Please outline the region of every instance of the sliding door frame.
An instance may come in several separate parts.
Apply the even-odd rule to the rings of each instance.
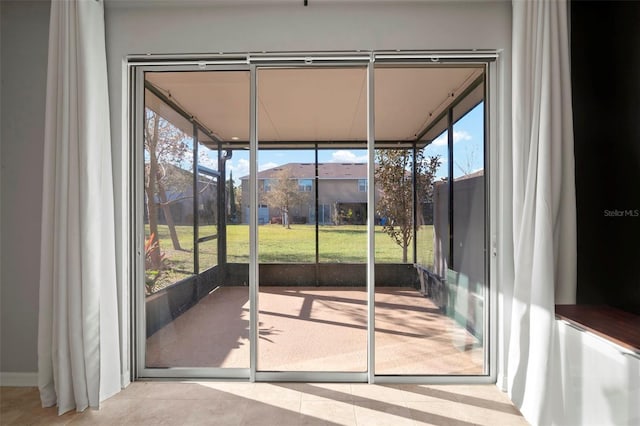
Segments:
[[[497,284],[494,272],[497,265],[495,247],[497,223],[496,183],[492,176],[497,176],[497,153],[500,119],[504,115],[500,88],[505,78],[500,74],[501,58],[496,50],[480,51],[406,52],[382,52],[263,54],[132,56],[127,58],[129,97],[129,157],[131,197],[131,233],[130,318],[132,379],[174,378],[196,379],[200,378],[249,381],[302,381],[391,383],[495,383],[497,363]],[[387,66],[482,65],[485,71],[485,168],[488,172],[485,176],[485,295],[488,302],[484,310],[484,337],[488,348],[484,348],[485,374],[471,376],[451,375],[376,375],[375,370],[375,226],[375,185],[368,184],[367,190],[367,267],[367,372],[274,372],[258,370],[258,301],[259,295],[258,252],[258,183],[257,174],[258,132],[257,71],[263,68],[280,68],[361,67],[367,70],[367,130],[368,182],[374,182],[375,156],[374,74],[376,63],[383,63]],[[250,154],[249,275],[250,327],[249,333],[250,351],[249,368],[148,368],[145,364],[146,341],[145,320],[144,267],[144,225],[143,221],[144,201],[144,170],[140,166],[143,156],[144,74],[151,71],[247,71],[250,78],[249,150]]]
[[[132,85],[135,95],[134,110],[132,116],[135,120],[132,124],[134,130],[135,138],[130,145],[132,150],[132,166],[134,179],[131,183],[132,190],[133,218],[134,226],[132,230],[133,236],[132,240],[137,244],[134,249],[135,259],[132,270],[134,277],[131,288],[134,310],[133,315],[135,319],[132,329],[134,354],[135,375],[133,379],[142,378],[148,379],[159,378],[185,378],[189,379],[206,378],[215,378],[227,380],[240,380],[247,381],[250,377],[250,368],[182,367],[149,367],[145,366],[146,356],[146,305],[144,284],[144,225],[143,221],[144,203],[144,168],[139,166],[144,162],[143,129],[145,112],[144,93],[145,72],[211,71],[216,72],[232,71],[250,73],[249,67],[245,62],[230,60],[206,64],[176,64],[164,62],[143,64],[135,67],[135,81]],[[193,135],[193,144],[198,143],[197,135]]]
[[[348,69],[364,69],[369,77],[373,62],[371,55],[360,55],[342,58],[330,57],[323,57],[319,61],[317,57],[309,56],[295,58],[283,57],[276,58],[269,56],[261,57],[252,64],[251,92],[253,97],[258,98],[258,74],[260,70],[277,69]],[[250,282],[253,286],[251,302],[251,311],[255,319],[252,325],[258,321],[260,283],[259,284],[258,239],[258,176],[257,164],[259,145],[258,130],[259,120],[257,108],[257,103],[253,102],[251,111],[252,127],[250,142],[250,161],[251,167],[256,169],[250,171],[250,231],[251,235],[250,242],[251,257],[250,274]],[[258,369],[258,362],[260,345],[257,327],[250,334],[254,361],[251,366],[251,375],[253,381],[284,382],[364,382],[370,381],[369,372],[299,371],[262,371]],[[367,354],[372,341],[372,326],[369,322],[367,329]],[[372,221],[367,224],[368,243],[372,240],[374,229]],[[374,136],[368,132],[367,146],[373,146]],[[367,318],[372,317],[373,307],[369,302],[367,308]],[[371,294],[372,280],[367,279],[367,296]],[[373,168],[368,166],[368,174],[372,176]],[[367,119],[371,117],[373,110],[367,112]],[[368,188],[368,197],[375,192]],[[367,211],[372,213],[374,209],[370,208]],[[370,158],[368,164],[373,164]],[[372,84],[368,77],[368,84]]]

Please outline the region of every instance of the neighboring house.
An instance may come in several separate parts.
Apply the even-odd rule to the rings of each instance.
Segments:
[[[366,224],[367,210],[367,163],[318,163],[318,210],[317,215],[319,224]],[[305,201],[297,206],[293,206],[289,213],[292,223],[316,223],[315,183],[316,170],[315,163],[289,163],[258,172],[258,189],[261,194],[270,191],[279,173],[288,169],[292,177],[298,181],[298,191],[309,194]],[[258,214],[258,220],[260,224],[274,222],[280,219],[281,214],[279,208],[260,203]],[[249,212],[249,176],[241,176],[243,221],[248,224]],[[376,193],[376,201],[380,195]]]
[[[155,198],[158,205],[158,224],[166,224],[165,208],[162,208],[163,203],[167,206],[175,224],[180,225],[193,225],[193,172],[168,163],[161,163],[159,167],[160,181],[163,185],[165,199],[164,201],[157,192]],[[217,181],[218,173],[199,165],[199,173],[198,184],[200,225],[216,224],[217,208]],[[145,221],[147,221],[147,212],[145,208]]]

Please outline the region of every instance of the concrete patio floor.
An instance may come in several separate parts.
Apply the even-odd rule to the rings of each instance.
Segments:
[[[261,287],[259,295],[259,324],[258,371],[337,371],[362,372],[367,370],[367,318],[366,289],[361,287]],[[483,373],[483,347],[472,335],[438,310],[434,304],[414,289],[395,287],[377,287],[376,292],[376,338],[375,374],[413,374],[470,375]],[[146,362],[147,367],[198,367],[249,368],[249,292],[247,287],[219,287],[186,312],[147,339]]]

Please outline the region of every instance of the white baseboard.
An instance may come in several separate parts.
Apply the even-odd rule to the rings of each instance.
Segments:
[[[38,387],[38,372],[0,372],[0,386],[23,387]]]
[[[497,375],[497,379],[496,386],[503,392],[507,392],[508,390],[508,379],[506,375],[500,374]]]
[[[121,375],[121,388],[123,389],[129,386],[131,382],[130,379],[130,375],[129,370]]]

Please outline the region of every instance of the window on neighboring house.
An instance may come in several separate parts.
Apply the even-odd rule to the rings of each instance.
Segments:
[[[311,192],[312,190],[312,179],[298,179],[298,188],[299,192]]]
[[[263,179],[263,190],[264,192],[268,192],[271,191],[271,187],[272,183],[270,179]]]
[[[361,192],[367,192],[367,179],[359,179],[358,182],[358,191]]]

